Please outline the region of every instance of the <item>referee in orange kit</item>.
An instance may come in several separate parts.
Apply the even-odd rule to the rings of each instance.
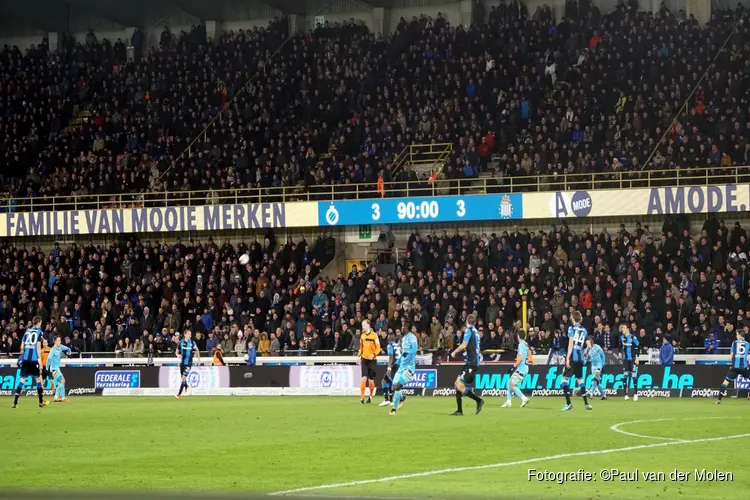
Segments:
[[[365,391],[369,381],[369,395],[367,399],[367,403],[371,403],[375,392],[375,386],[374,382],[375,376],[375,367],[377,363],[377,357],[381,350],[379,339],[377,335],[371,328],[368,320],[362,321],[362,333],[360,339],[360,346],[358,355],[361,359],[361,364],[362,376],[360,386],[360,400],[363,405],[365,402]]]

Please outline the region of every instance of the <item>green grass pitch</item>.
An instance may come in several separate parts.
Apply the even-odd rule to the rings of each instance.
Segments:
[[[474,403],[465,399],[465,417],[449,417],[455,406],[454,398],[410,398],[396,417],[390,417],[388,408],[359,404],[358,398],[327,397],[247,398],[212,397],[156,398],[73,398],[71,403],[37,408],[35,398],[24,397],[19,408],[11,411],[9,398],[3,398],[0,413],[3,449],[0,455],[0,488],[47,488],[71,491],[102,490],[218,492],[267,494],[300,489],[292,495],[311,496],[442,498],[492,497],[515,498],[742,498],[750,486],[750,447],[749,401],[728,398],[718,407],[712,399],[656,399],[593,401],[594,411],[585,411],[579,397],[572,412],[561,413],[563,398],[537,398],[526,408],[499,409],[504,399],[489,398],[482,415],[474,416]],[[529,480],[529,468],[554,473],[582,470],[595,475],[591,481],[564,482]],[[731,481],[701,481],[693,475],[696,468],[732,472]],[[638,481],[604,480],[598,474],[603,469],[638,473]],[[675,470],[689,473],[689,480],[677,481],[668,475]],[[665,479],[646,480],[642,473],[665,472]]]

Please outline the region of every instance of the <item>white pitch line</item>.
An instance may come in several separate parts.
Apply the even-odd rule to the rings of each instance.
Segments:
[[[436,500],[426,497],[399,497],[377,496],[372,496],[366,495],[362,496],[354,495],[345,495],[347,496],[336,495],[336,500]],[[299,495],[295,495],[295,498],[313,498],[331,500],[330,495],[312,494],[301,494]]]
[[[637,420],[618,423],[611,426],[610,429],[614,432],[629,436],[642,438],[678,442],[691,442],[688,440],[659,436],[652,436],[628,432],[620,429],[620,426],[642,423],[661,422],[668,421],[701,420],[726,419],[734,419],[739,417],[690,417],[686,418],[671,418],[655,419]]]
[[[450,468],[377,478],[297,488],[270,493],[269,496],[282,496],[309,491],[324,490],[407,479],[470,471],[507,467],[568,458],[616,453],[688,444],[716,442],[750,437],[750,433],[746,433],[729,436],[679,441],[674,441],[600,450],[595,450],[580,452],[559,454],[515,461],[464,467]]]
[[[613,425],[609,428],[614,432],[633,437],[661,440],[679,443],[688,441],[675,438],[655,436],[651,436],[640,434],[630,432],[622,430],[618,427],[625,425],[628,425],[647,422],[661,422],[665,421],[676,420],[677,419],[660,419],[638,420],[623,422]]]

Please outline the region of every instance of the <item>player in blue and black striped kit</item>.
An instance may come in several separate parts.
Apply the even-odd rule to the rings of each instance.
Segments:
[[[632,335],[626,324],[621,326],[620,346],[621,350],[619,356],[623,364],[623,373],[625,377],[625,399],[629,400],[629,391],[632,380],[636,377],[637,371],[637,349],[639,346],[639,341],[637,337]],[[633,400],[637,401],[638,397],[634,390],[634,396]]]
[[[588,403],[588,397],[585,391],[583,380],[583,369],[585,361],[585,356],[584,351],[586,338],[588,337],[586,329],[581,325],[582,317],[580,311],[574,311],[572,315],[573,325],[568,328],[568,350],[566,360],[566,369],[563,374],[562,386],[566,401],[566,405],[561,411],[570,411],[573,407],[570,397],[571,395],[571,381],[575,379],[576,387],[580,390],[587,410],[593,409]]]
[[[39,316],[35,316],[32,321],[32,325],[27,329],[22,338],[22,345],[23,353],[19,360],[20,370],[20,377],[19,382],[15,389],[15,394],[13,408],[17,408],[18,402],[23,386],[28,379],[35,379],[39,402],[39,406],[43,407],[49,404],[43,400],[42,377],[42,368],[39,364],[40,359],[42,332],[41,327],[43,319]]]
[[[455,381],[457,409],[451,416],[463,416],[462,403],[462,399],[464,395],[472,399],[477,402],[476,414],[480,413],[484,404],[484,400],[472,391],[474,381],[481,358],[479,333],[474,325],[476,320],[475,314],[471,314],[467,317],[466,326],[461,343],[450,355],[451,359],[461,352],[466,351],[465,363],[462,371]]]
[[[384,401],[379,404],[381,407],[390,405],[393,400],[393,378],[398,371],[402,351],[395,335],[391,334],[388,339],[387,351],[388,357],[388,365],[386,374],[381,383],[381,387],[384,397]]]
[[[750,353],[750,345],[745,339],[742,333],[738,330],[736,334],[736,339],[733,343],[731,349],[731,367],[724,380],[721,385],[719,395],[716,404],[720,404],[723,396],[726,394],[729,383],[733,381],[740,375],[747,379],[750,379],[750,372],[748,360]]]
[[[185,330],[184,337],[180,342],[176,354],[180,359],[180,365],[181,383],[179,391],[175,398],[179,399],[183,391],[188,389],[187,379],[191,370],[194,356],[196,357],[197,361],[200,361],[200,354],[197,345],[192,339],[192,335],[190,330]]]

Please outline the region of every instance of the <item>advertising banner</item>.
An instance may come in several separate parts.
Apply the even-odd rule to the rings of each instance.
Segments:
[[[321,227],[378,224],[421,223],[520,219],[524,217],[524,205],[521,194],[493,194],[486,195],[450,196],[357,200],[346,200],[330,202],[319,202],[317,209],[318,223]]]
[[[715,388],[719,387],[727,372],[727,367],[718,366],[674,365],[676,366],[640,365],[636,377],[630,387],[636,390],[640,397],[714,397]],[[529,373],[518,386],[526,394],[532,396],[562,396],[562,374],[565,368],[561,365],[531,366]],[[500,365],[480,366],[473,386],[480,395],[493,396],[506,396],[510,375],[507,371],[507,366]],[[606,367],[602,376],[602,385],[609,395],[623,390],[626,379],[621,370],[621,365]],[[442,366],[437,369],[437,376],[440,383],[438,388],[428,394],[435,395],[453,395],[452,384],[461,368],[457,366]],[[592,376],[587,366],[584,370],[584,380],[588,387]]]
[[[293,366],[289,368],[290,387],[319,389],[324,388],[333,388],[337,389],[352,388],[358,388],[361,377],[361,370],[360,366],[352,365],[338,365],[334,366]]]
[[[318,226],[317,202],[299,202],[295,203],[273,203],[145,208],[112,209],[106,210],[80,210],[6,213],[0,214],[0,237],[99,235],[163,232],[212,231],[271,228],[300,227]]]
[[[68,395],[77,395],[100,394],[104,388],[123,388],[128,389],[142,387],[158,387],[158,368],[153,367],[127,368],[111,367],[113,368],[72,367],[66,368],[64,366],[62,370],[66,380],[66,387]],[[16,386],[20,381],[20,368],[2,367],[0,371],[0,395],[11,395]],[[23,388],[26,394],[37,395],[34,386],[34,382],[27,380]],[[51,379],[45,379],[43,385],[46,395],[52,395],[54,392]]]
[[[140,370],[123,370],[100,370],[95,373],[94,383],[96,388],[141,388]]]
[[[246,387],[263,388],[271,388],[286,387],[290,386],[290,371],[288,367],[281,366],[237,367],[229,367],[230,373],[230,383],[232,388]]]
[[[331,366],[218,367],[206,366],[195,366],[188,379],[192,395],[264,396],[335,395],[358,395],[361,370],[357,365],[335,365]],[[171,366],[170,367],[68,368],[64,370],[69,395],[95,394],[145,396],[175,395],[180,383],[179,368]],[[715,397],[729,367],[718,365],[678,365],[667,367],[656,365],[641,365],[631,387],[641,397]],[[433,396],[454,395],[453,383],[463,367],[457,364],[417,369],[409,383],[404,388],[404,394]],[[534,365],[518,387],[529,396],[562,396],[562,381],[563,365]],[[510,378],[507,364],[481,365],[475,379],[474,388],[481,396],[505,396]],[[606,365],[601,382],[608,395],[622,394],[625,381],[620,365]],[[20,371],[16,368],[0,368],[0,395],[10,396],[20,380]],[[732,388],[744,396],[750,387],[750,380],[739,377]],[[23,389],[25,395],[36,395],[33,383],[27,382]],[[385,372],[384,366],[377,366],[376,381],[378,386]],[[45,394],[52,395],[51,381],[45,381]],[[587,386],[591,381],[590,370],[585,368],[584,377]]]
[[[734,386],[736,389],[749,390],[750,390],[750,379],[746,378],[741,375],[738,375],[738,376],[734,382]]]
[[[193,366],[187,377],[188,387],[192,389],[205,389],[226,388],[230,387],[230,377],[229,368],[225,366]],[[163,388],[169,388],[177,391],[181,384],[181,375],[179,366],[163,366],[158,368],[159,372],[158,378],[159,382],[158,387]]]
[[[541,193],[527,193],[523,195],[523,214],[526,219],[593,217],[641,215],[694,214],[729,212],[745,212],[750,206],[750,184],[731,185],[649,188],[639,188],[616,190],[564,191]]]
[[[437,369],[417,369],[411,380],[403,387],[410,389],[436,389],[438,386],[437,373]]]

